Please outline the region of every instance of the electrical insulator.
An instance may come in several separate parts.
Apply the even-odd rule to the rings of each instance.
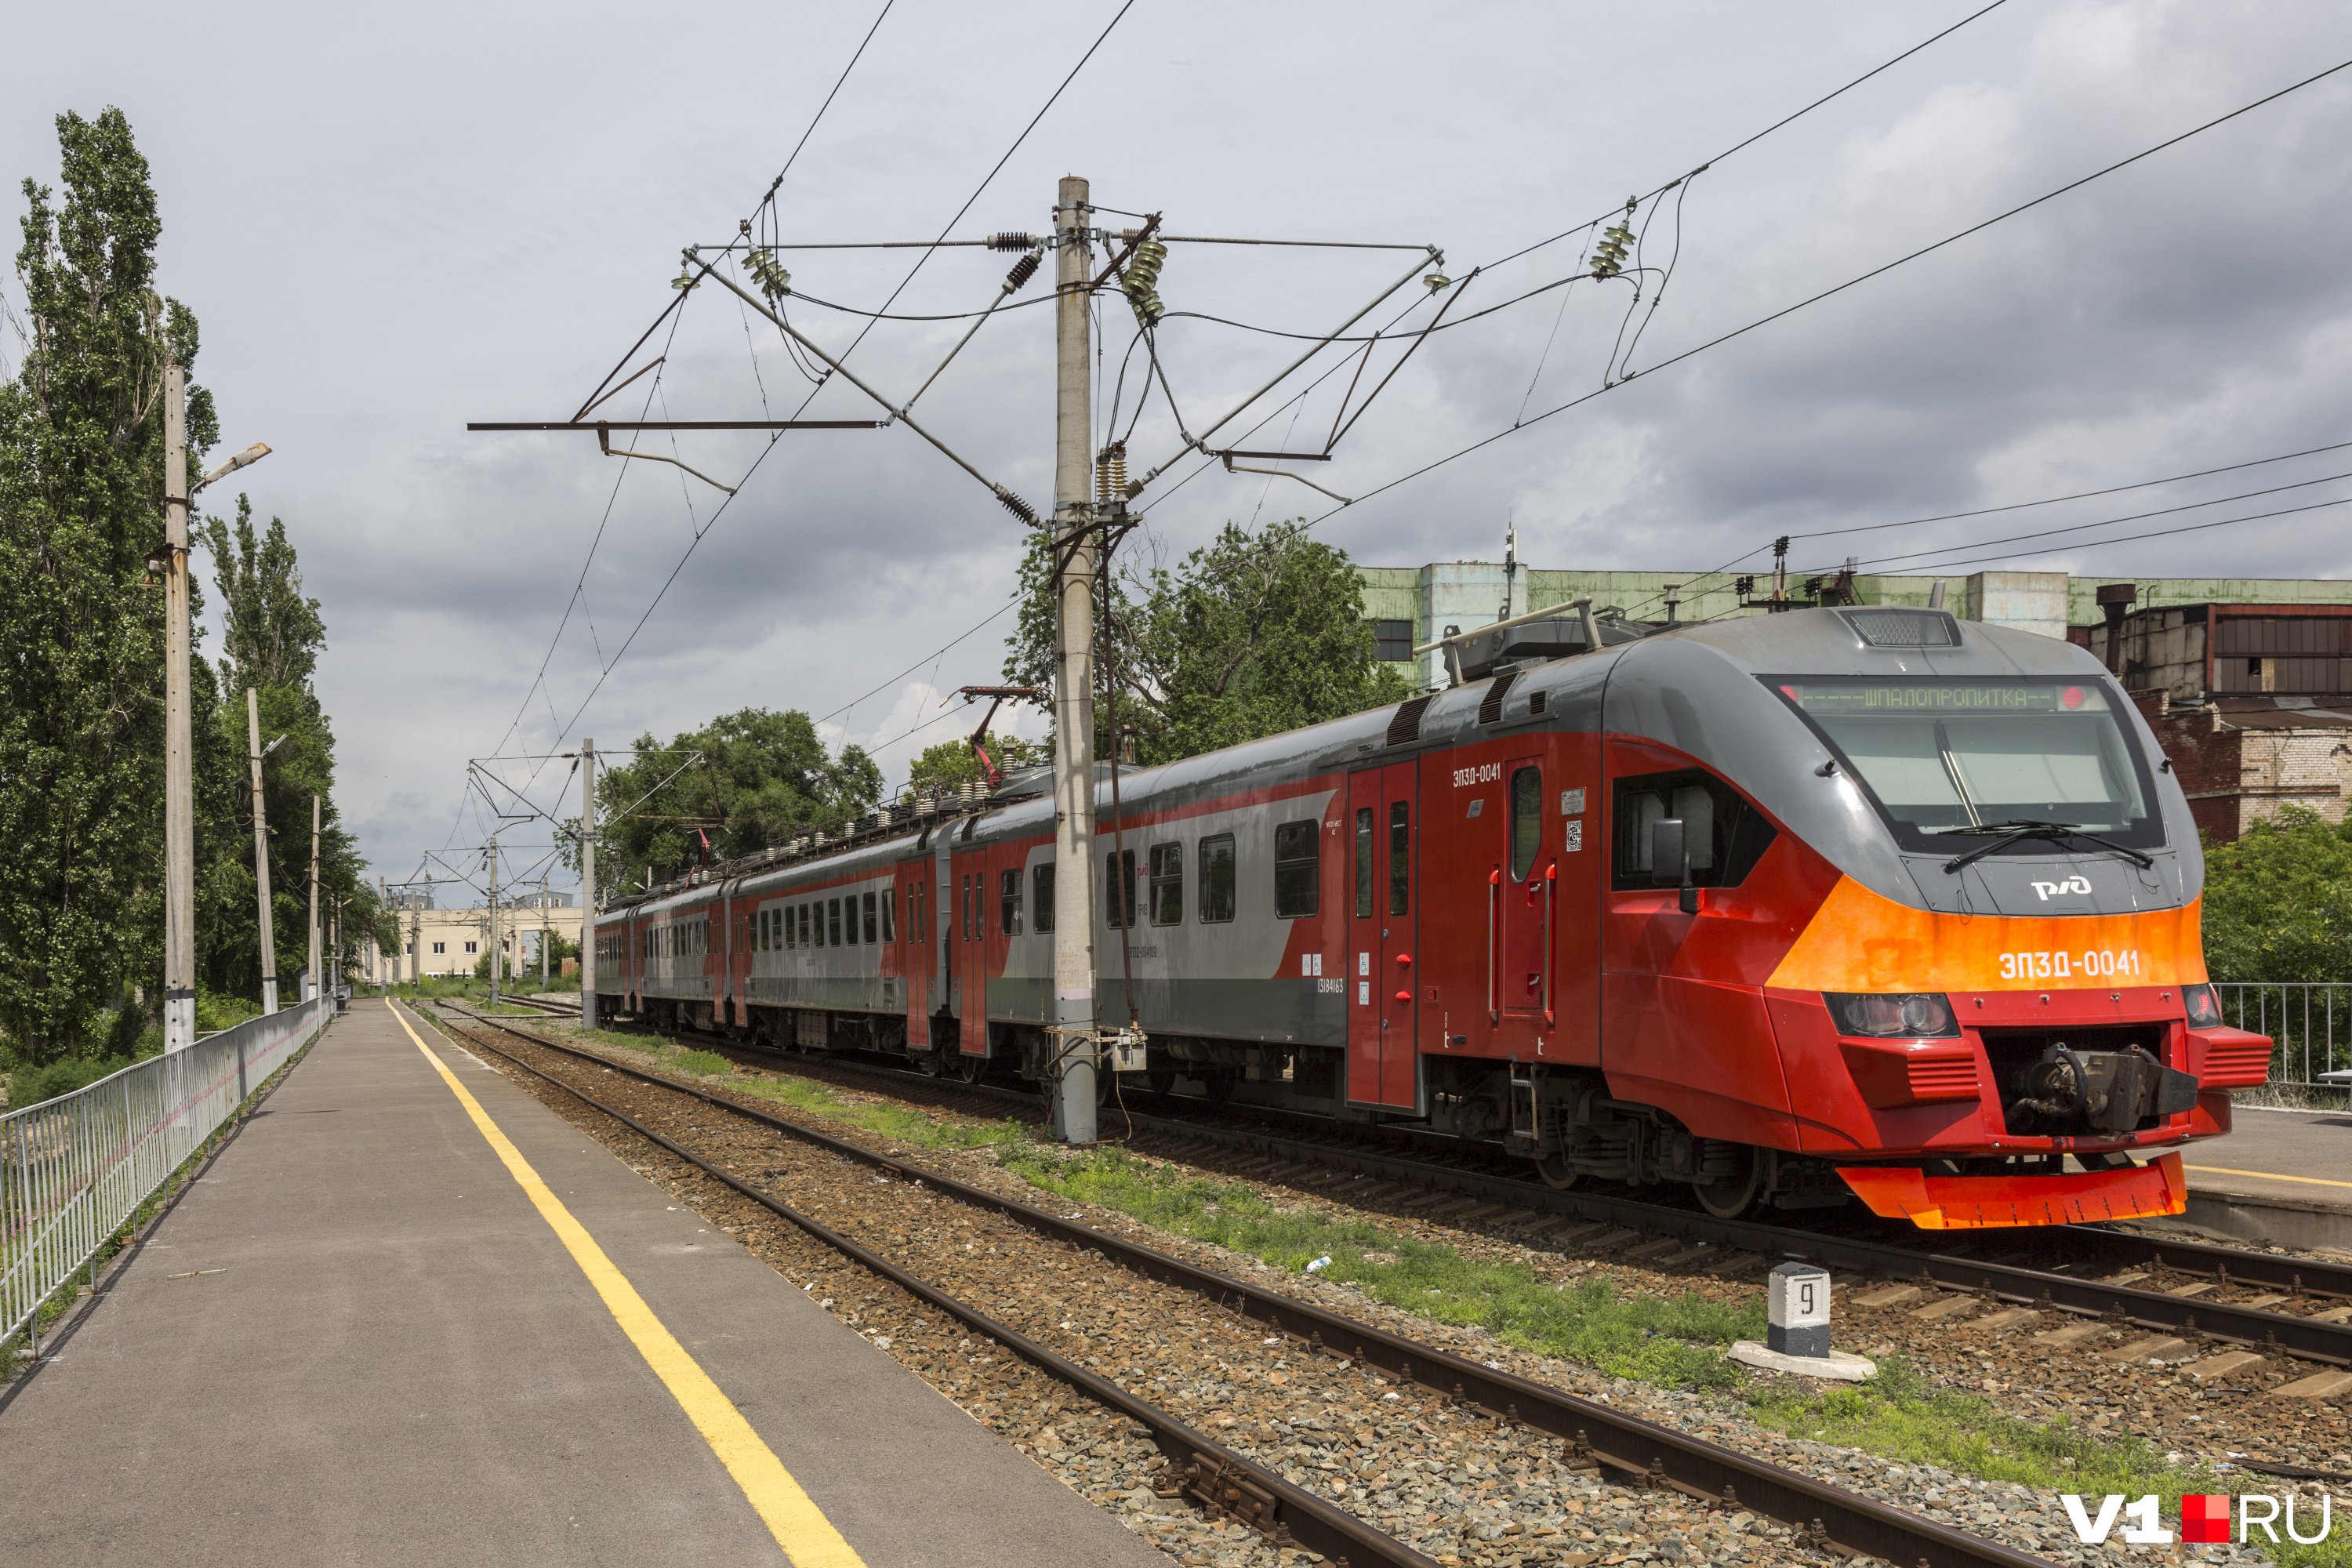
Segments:
[[[1608,278],[1622,271],[1627,251],[1635,237],[1623,224],[1620,223],[1603,231],[1602,239],[1587,263],[1597,278]]]
[[[1024,232],[1004,232],[990,235],[985,242],[988,248],[1000,251],[1017,251],[1035,249],[1038,243],[1033,236]]]
[[[1127,485],[1125,444],[1122,440],[1106,447],[1098,456],[1097,466],[1097,500],[1105,502],[1124,499]]]
[[[1424,277],[1423,281],[1433,295],[1451,286],[1451,279],[1441,272],[1433,272]]]
[[[1168,254],[1166,245],[1156,240],[1146,240],[1137,246],[1128,264],[1122,286],[1134,310],[1139,324],[1147,328],[1153,326],[1164,313],[1165,309],[1156,290],[1156,283]]]
[[[1035,275],[1040,264],[1040,253],[1032,250],[1017,261],[1008,274],[1003,286],[1003,292],[1009,294],[1021,289]]]
[[[772,251],[754,248],[748,253],[748,267],[761,292],[773,303],[789,292],[790,274],[778,261]]]

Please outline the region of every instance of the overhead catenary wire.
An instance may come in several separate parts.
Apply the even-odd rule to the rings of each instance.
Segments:
[[[1996,226],[2351,68],[2349,58],[1957,232],[1673,355],[1639,372],[1642,379],[1720,346]],[[1350,505],[1359,505],[1502,440],[1538,423],[1578,407],[1634,382],[1634,373],[1628,372],[1625,377],[1506,427],[1368,490],[1311,520],[1309,527],[1319,524]]]

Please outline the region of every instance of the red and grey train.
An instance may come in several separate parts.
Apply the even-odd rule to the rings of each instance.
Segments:
[[[2230,1131],[2231,1089],[2266,1081],[2272,1042],[2224,1025],[2201,958],[2202,854],[2184,795],[2142,717],[2095,660],[2070,644],[1916,609],[1859,606],[1661,628],[1585,619],[1494,634],[1450,690],[1122,776],[1118,838],[1106,784],[1090,863],[1098,1007],[1109,1025],[1138,1016],[1149,1038],[1143,1081],[1486,1140],[1531,1161],[1550,1183],[1687,1184],[1717,1215],[1850,1203],[1928,1228],[2044,1224],[2180,1213],[2186,1194],[2177,1145]],[[962,810],[873,827],[848,842],[660,891],[598,916],[602,1006],[787,1047],[895,1053],[940,1072],[1042,1074],[1053,1008],[1053,802],[1014,784]]]

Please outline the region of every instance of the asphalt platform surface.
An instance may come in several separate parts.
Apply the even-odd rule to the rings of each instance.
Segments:
[[[523,1091],[413,1018],[414,1027],[547,1189],[536,1203],[473,1115],[382,1002],[368,999],[338,1020],[53,1348],[54,1357],[0,1394],[0,1560],[43,1564],[304,1565],[772,1564],[924,1568],[991,1564],[1164,1565],[1168,1559],[1008,1447],[772,1270]]]

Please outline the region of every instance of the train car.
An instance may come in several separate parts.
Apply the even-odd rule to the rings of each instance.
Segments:
[[[1851,1203],[1929,1228],[2029,1225],[2180,1213],[2186,1186],[2174,1147],[2230,1130],[2230,1089],[2265,1082],[2272,1042],[2224,1026],[2200,954],[2201,851],[2184,796],[2144,720],[2098,663],[2072,645],[1921,610],[1855,606],[1664,628],[1564,622],[1531,658],[1492,658],[1444,692],[1122,776],[1118,813],[1102,786],[1090,879],[1099,1014],[1108,1026],[1139,1021],[1149,1041],[1139,1089],[1171,1085],[1492,1142],[1530,1161],[1549,1183],[1685,1184],[1717,1215]],[[1015,787],[959,813],[871,827],[856,842],[686,887],[599,917],[619,967],[614,1006],[792,1047],[891,1051],[940,1071],[1045,1074],[1052,1000],[1053,803]]]

